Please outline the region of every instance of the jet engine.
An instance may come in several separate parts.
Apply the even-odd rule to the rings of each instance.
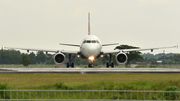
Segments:
[[[66,58],[64,54],[60,53],[58,53],[54,55],[54,62],[58,65],[62,64],[63,62],[64,64],[65,58]]]
[[[124,53],[118,53],[116,56],[116,60],[118,64],[125,64],[126,63],[128,58],[126,54]]]

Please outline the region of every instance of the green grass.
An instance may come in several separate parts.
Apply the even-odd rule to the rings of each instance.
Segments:
[[[9,73],[7,74],[0,74],[0,84],[4,84],[3,87],[7,84],[8,87],[5,87],[5,89],[20,89],[24,89],[28,90],[33,89],[46,90],[62,90],[60,89],[67,90],[65,89],[72,90],[125,90],[161,90],[163,91],[167,89],[167,87],[171,86],[175,86],[180,87],[180,73],[88,73],[84,74],[72,73]],[[37,95],[37,99],[42,99],[42,91],[37,91],[39,92],[32,91],[31,93],[28,91],[22,92],[24,91],[18,91],[18,97],[20,99],[24,98],[23,97],[23,93],[26,99],[29,99],[29,94],[31,97],[31,99],[36,99],[36,93]],[[101,92],[100,95],[101,95],[101,99],[105,99],[105,96],[106,96],[107,100],[112,98],[112,93],[110,92],[105,95],[105,93],[106,92]],[[158,99],[162,99],[163,94],[159,93],[156,97],[157,93],[152,93],[152,99],[156,100],[156,98]],[[12,92],[12,98],[16,100],[17,92],[17,91],[13,91],[15,92]],[[62,92],[63,96],[62,95],[62,99],[67,99],[67,92]],[[48,93],[49,92],[43,92],[43,99],[47,99]],[[87,94],[89,99],[92,99],[92,96],[93,92],[88,92]],[[94,98],[98,99],[99,93],[98,92],[94,92]],[[144,95],[140,91],[138,100],[139,99],[143,99]],[[81,92],[76,92],[75,99],[79,99],[80,93]],[[133,99],[137,99],[137,93],[132,93],[132,97]],[[50,92],[50,99],[54,99],[54,92]],[[61,99],[61,92],[57,92],[57,99]],[[73,100],[73,92],[69,92],[69,98]],[[124,99],[124,93],[119,93],[119,95],[120,99]],[[81,98],[86,98],[86,94],[87,93],[83,92],[81,94]],[[126,98],[129,99],[131,98],[131,93],[126,93]],[[113,99],[117,99],[117,97],[118,93],[114,93],[113,98]],[[149,99],[149,93],[146,93],[145,99]],[[10,91],[9,94],[7,91],[7,98],[9,98]],[[1,95],[4,95],[3,91]],[[180,99],[179,96],[178,99]]]
[[[99,89],[105,90],[104,89],[112,90],[111,89],[117,90],[119,89],[126,90],[163,90],[168,86],[175,86],[180,87],[180,74],[178,73],[88,73],[84,74],[72,73],[11,73],[7,74],[0,74],[0,84],[8,83],[7,84],[10,89],[62,89],[66,88],[71,89]],[[58,88],[56,86],[61,84],[61,82],[64,88]]]

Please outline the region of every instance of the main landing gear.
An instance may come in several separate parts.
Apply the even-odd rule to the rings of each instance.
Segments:
[[[111,63],[109,64],[107,61],[106,66],[108,69],[110,65],[112,68],[114,68],[114,63]]]
[[[69,64],[71,63],[67,63],[67,68],[70,67],[74,68],[74,63]]]
[[[74,63],[72,63],[72,60],[76,57],[74,56],[71,60],[71,54],[69,54],[69,64],[68,62],[66,67],[69,68],[70,67],[74,68]]]
[[[114,63],[113,62],[111,63],[112,58],[112,54],[109,54],[109,62],[106,63],[106,67],[109,68],[110,65],[112,68],[114,68]]]

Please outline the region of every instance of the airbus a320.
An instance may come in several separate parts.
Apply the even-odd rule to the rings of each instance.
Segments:
[[[77,56],[82,58],[83,59],[88,59],[89,61],[88,67],[93,67],[93,61],[102,57],[105,55],[109,55],[109,62],[106,63],[106,67],[114,67],[114,63],[112,61],[112,54],[114,54],[117,56],[115,57],[118,64],[125,64],[127,62],[128,58],[126,54],[126,52],[139,51],[151,50],[152,51],[157,49],[174,48],[178,46],[166,47],[155,48],[139,49],[123,49],[119,50],[105,51],[102,50],[102,47],[113,45],[117,45],[119,43],[106,44],[102,44],[100,40],[97,36],[91,34],[90,29],[90,13],[88,13],[88,35],[84,37],[80,44],[68,44],[60,43],[60,45],[65,45],[70,46],[79,47],[79,50],[75,51],[60,50],[56,50],[38,49],[23,48],[9,47],[4,47],[7,49],[17,49],[31,51],[43,51],[47,53],[48,52],[52,52],[57,53],[54,56],[54,62],[58,65],[60,65],[64,63],[66,59],[65,53],[69,55],[69,61],[66,65],[67,69],[69,67],[74,67],[74,63],[71,61],[75,58],[71,56]]]

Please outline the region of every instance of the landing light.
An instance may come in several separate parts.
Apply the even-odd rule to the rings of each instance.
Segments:
[[[94,56],[90,56],[88,59],[92,61],[94,60]]]
[[[100,57],[104,57],[104,55],[100,55]]]
[[[80,55],[77,55],[77,57],[80,57]]]

